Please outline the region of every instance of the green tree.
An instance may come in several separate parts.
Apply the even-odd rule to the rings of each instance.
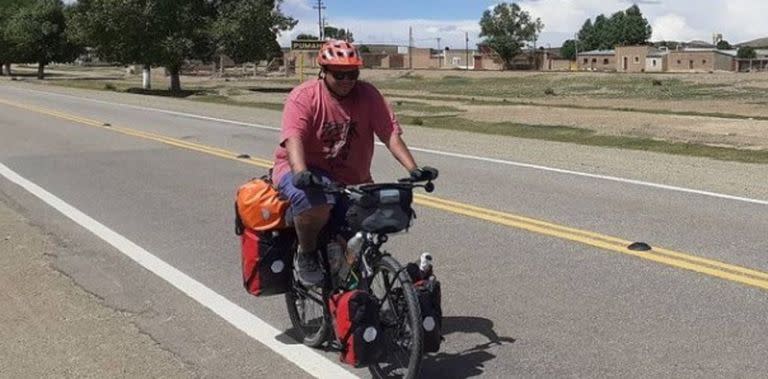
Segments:
[[[732,49],[732,47],[729,42],[724,40],[719,40],[716,46],[718,50],[728,50]]]
[[[303,33],[301,33],[294,38],[297,40],[319,40],[319,37],[318,37],[314,35]]]
[[[8,75],[11,75],[10,66],[11,63],[18,60],[19,53],[16,45],[11,39],[8,30],[10,19],[19,12],[21,7],[28,4],[28,2],[24,0],[5,0],[0,8],[0,75],[4,74],[4,68]]]
[[[11,43],[15,45],[15,58],[21,61],[38,62],[38,68],[37,78],[44,79],[44,67],[51,62],[69,62],[74,60],[80,52],[76,45],[70,42],[66,33],[66,23],[64,13],[64,3],[60,0],[36,0],[31,4],[21,8],[9,20],[6,31],[6,35]]]
[[[738,49],[737,53],[737,57],[741,59],[753,59],[757,58],[757,54],[754,48],[753,48],[749,46],[743,46]]]
[[[79,40],[95,49],[98,56],[104,60],[126,64],[142,64],[147,68],[153,65],[165,66],[170,75],[170,88],[173,93],[181,91],[180,74],[183,63],[190,59],[210,60],[215,51],[215,42],[211,32],[211,26],[216,14],[216,3],[209,0],[79,0],[73,16]]]
[[[331,26],[326,26],[323,31],[324,37],[328,38],[341,40],[345,40],[349,42],[354,42],[354,38],[352,33],[347,29],[342,28],[338,28]]]
[[[161,46],[155,39],[160,37],[160,33],[152,28],[157,26],[152,14],[153,5],[147,1],[95,0],[79,0],[72,13],[72,31],[75,38],[81,43],[95,49],[95,53],[101,60],[124,64],[139,64],[143,66],[144,75],[143,88],[149,90],[151,86],[149,80],[151,66],[159,62],[158,58],[161,54]]]
[[[291,29],[296,25],[297,21],[282,14],[279,8],[280,1],[268,0],[231,0],[221,2],[217,7],[217,17],[213,25],[213,34],[221,51],[238,63],[257,61],[272,58],[280,54],[280,47],[276,40],[277,33]]]
[[[576,59],[576,41],[571,39],[564,41],[560,50],[560,54],[563,58],[567,59],[572,60]]]
[[[647,19],[643,17],[642,13],[637,5],[633,5],[624,11],[620,11],[613,14],[608,18],[602,14],[598,15],[593,23],[590,19],[587,19],[580,30],[577,34],[579,41],[579,47],[584,50],[611,49],[618,45],[633,45],[646,43],[652,34],[652,29]]]
[[[491,10],[485,10],[480,21],[481,30],[480,37],[486,37],[483,42],[497,53],[504,63],[506,69],[512,68],[512,59],[519,54],[526,42],[535,41],[544,26],[540,19],[533,20],[529,14],[521,9],[516,3],[499,3]]]

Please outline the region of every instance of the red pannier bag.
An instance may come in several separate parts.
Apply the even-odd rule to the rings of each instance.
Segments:
[[[441,303],[441,285],[430,270],[428,273],[421,272],[418,265],[414,263],[410,263],[406,265],[406,269],[413,283],[419,303],[422,318],[423,338],[423,353],[430,353],[438,352],[441,344],[444,339],[442,332],[442,325],[443,315]]]
[[[281,294],[288,291],[290,284],[292,253],[295,249],[296,241],[295,231],[288,229],[273,231],[257,231],[245,228],[241,235],[243,284],[247,291],[256,296],[265,296]]]
[[[423,351],[426,353],[438,352],[443,339],[442,332],[442,322],[441,291],[440,282],[433,279],[424,279],[413,284],[419,301],[422,318],[423,336]]]
[[[384,336],[380,324],[378,300],[369,293],[359,290],[354,290],[334,295],[329,299],[329,308],[334,320],[336,336],[340,339],[342,347],[340,361],[355,367],[367,366],[378,362],[384,357],[385,349]]]

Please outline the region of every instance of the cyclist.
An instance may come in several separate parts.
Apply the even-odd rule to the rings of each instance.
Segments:
[[[352,185],[373,182],[370,171],[374,147],[374,135],[383,142],[392,154],[414,179],[429,178],[437,170],[417,166],[411,153],[401,138],[402,129],[384,98],[372,84],[358,80],[363,61],[357,49],[347,41],[329,40],[323,44],[318,54],[317,61],[321,68],[318,79],[305,82],[292,90],[285,102],[279,146],[276,150],[272,175],[278,191],[289,199],[291,205],[286,216],[296,229],[298,240],[298,252],[294,259],[294,265],[299,281],[308,287],[322,282],[323,275],[318,262],[316,240],[320,231],[333,214],[341,213],[340,207],[334,208],[336,197],[323,192],[319,185],[323,183],[338,182],[347,185]]]

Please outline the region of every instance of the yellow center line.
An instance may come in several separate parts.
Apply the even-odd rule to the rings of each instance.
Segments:
[[[623,239],[580,229],[573,228],[548,222],[427,195],[415,194],[413,199],[416,204],[527,231],[580,243],[601,249],[616,252],[666,265],[768,290],[768,273],[719,261],[654,246],[650,251],[632,251],[627,248],[631,242]],[[61,112],[0,99],[0,103],[34,112],[59,118],[94,127],[106,129],[126,135],[158,142],[180,148],[199,152],[264,168],[269,168],[273,165],[270,160],[255,158],[238,158],[239,154],[223,149],[174,138],[155,133],[107,124],[103,122]]]

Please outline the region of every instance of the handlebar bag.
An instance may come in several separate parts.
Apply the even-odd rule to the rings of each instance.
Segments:
[[[412,189],[394,184],[387,185],[374,185],[366,186],[359,188],[365,193],[357,199],[353,199],[352,203],[347,212],[346,217],[349,226],[356,230],[379,234],[395,233],[407,229],[414,215],[414,211],[411,207],[413,198]]]
[[[267,296],[281,294],[287,292],[290,286],[290,282],[292,255],[296,245],[296,233],[289,229],[278,231],[266,231],[262,232],[246,228],[241,236],[242,267],[243,281],[245,289],[254,296]]]
[[[342,347],[340,358],[341,362],[357,367],[367,366],[379,362],[384,357],[385,349],[384,337],[381,327],[379,313],[380,309],[377,299],[367,292],[359,290],[353,290],[331,296],[329,303],[329,308],[334,320],[336,335],[341,343]]]

